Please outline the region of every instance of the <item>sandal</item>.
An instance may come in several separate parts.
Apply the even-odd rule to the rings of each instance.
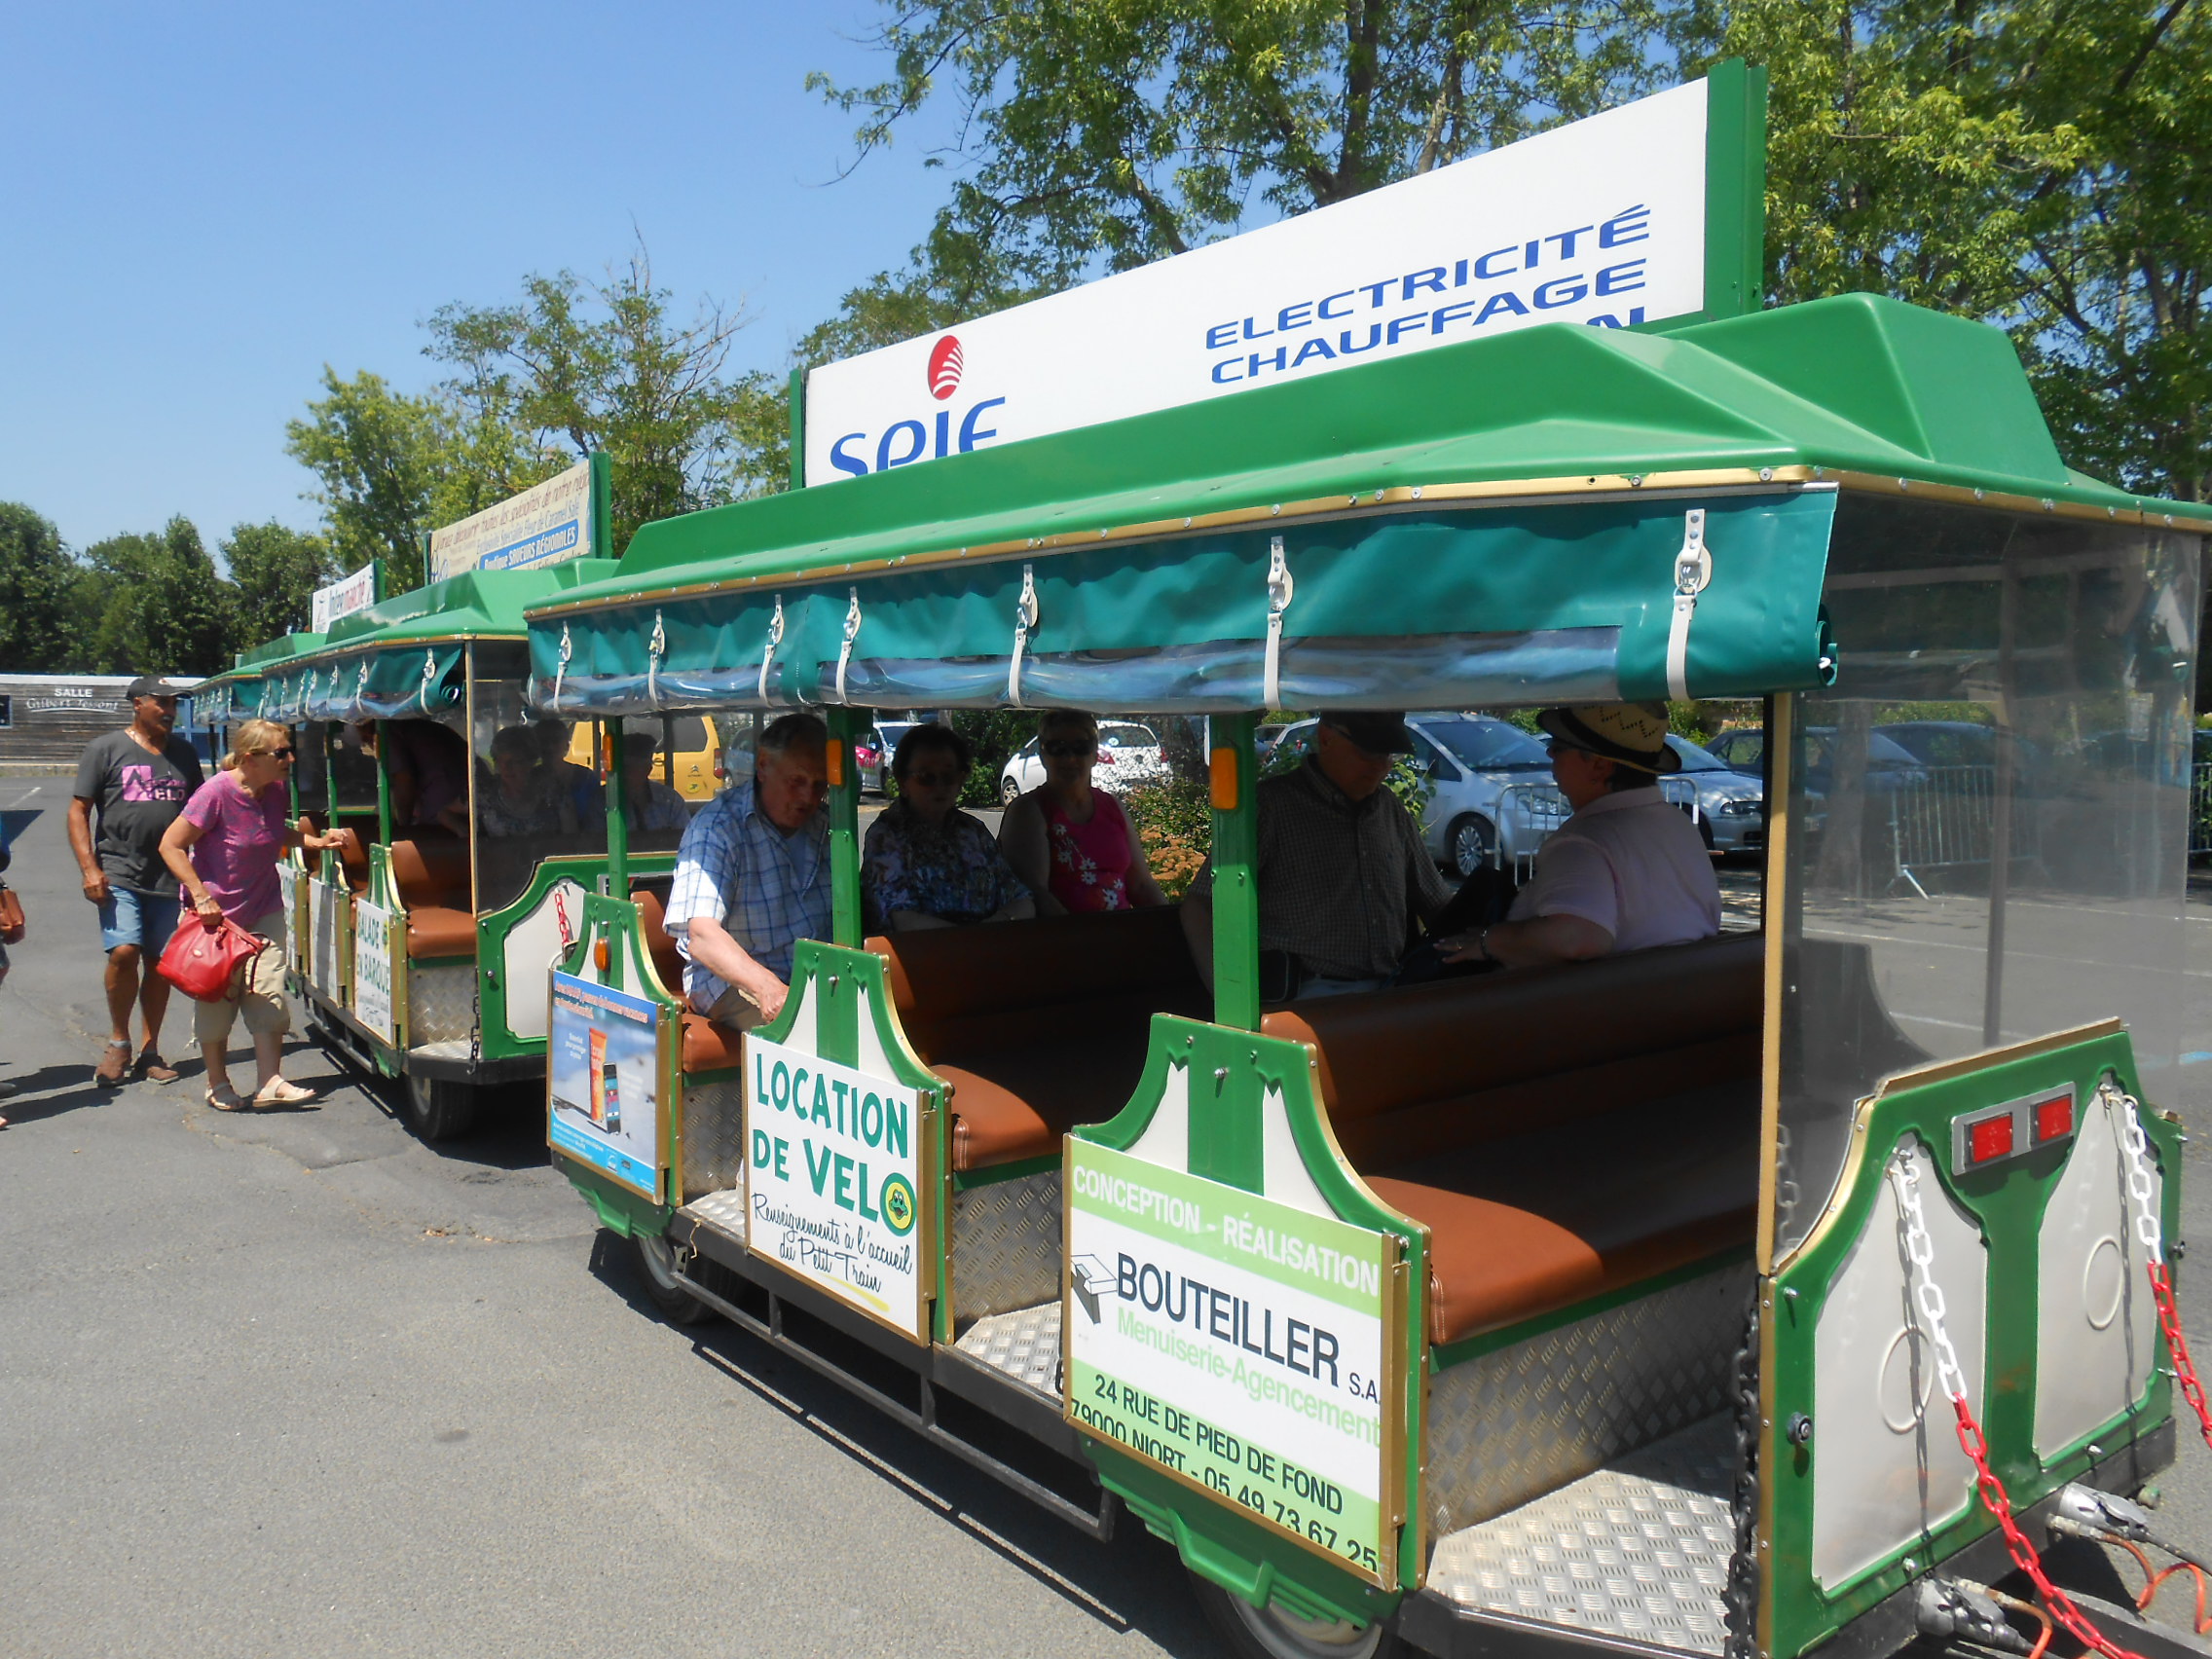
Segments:
[[[166,1062],[152,1045],[148,1045],[137,1056],[132,1069],[132,1076],[165,1084],[177,1081],[182,1074]]]
[[[317,1097],[316,1091],[301,1088],[279,1076],[262,1087],[256,1093],[252,1103],[256,1106],[284,1105],[298,1105],[314,1101]]]
[[[101,1087],[117,1087],[123,1082],[130,1064],[131,1046],[129,1039],[110,1039],[104,1053],[93,1074],[94,1082]]]
[[[213,1109],[226,1112],[238,1112],[247,1109],[247,1103],[231,1085],[226,1084],[206,1090],[204,1096],[206,1104]]]

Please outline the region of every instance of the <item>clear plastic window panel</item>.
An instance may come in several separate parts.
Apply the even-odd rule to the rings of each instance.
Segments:
[[[474,773],[473,814],[479,912],[484,914],[506,907],[524,893],[538,863],[551,856],[606,853],[606,793],[600,771],[597,723],[536,718],[525,698],[526,682],[519,675],[512,679],[479,679],[471,684],[470,747]]]
[[[1784,1250],[1803,1240],[1842,1168],[1855,1105],[1892,1073],[2000,1048],[2118,1015],[2127,1022],[2148,1089],[2172,1087],[2183,1036],[2185,886],[2199,582],[2197,538],[2139,527],[1847,496],[1839,508],[1825,594],[1842,662],[1833,688],[1799,697],[1790,782],[1778,1242]]]

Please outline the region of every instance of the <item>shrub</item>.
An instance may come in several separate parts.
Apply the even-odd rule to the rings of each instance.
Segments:
[[[1154,876],[1171,902],[1182,899],[1209,856],[1211,822],[1206,784],[1181,777],[1172,777],[1135,788],[1118,797],[1137,833]]]

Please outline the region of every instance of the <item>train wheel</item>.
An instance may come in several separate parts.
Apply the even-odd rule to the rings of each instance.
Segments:
[[[665,1235],[633,1235],[633,1239],[640,1265],[643,1283],[655,1308],[673,1324],[686,1326],[704,1322],[713,1316],[713,1309],[684,1289],[678,1280],[675,1248]]]
[[[1273,1604],[1264,1610],[1194,1572],[1191,1583],[1207,1620],[1232,1653],[1242,1659],[1395,1659],[1405,1651],[1394,1633],[1378,1624],[1361,1627],[1343,1621],[1309,1621]]]
[[[411,1130],[425,1143],[437,1143],[461,1137],[474,1127],[480,1110],[480,1091],[468,1084],[453,1080],[424,1078],[410,1070],[404,1078],[403,1115]]]

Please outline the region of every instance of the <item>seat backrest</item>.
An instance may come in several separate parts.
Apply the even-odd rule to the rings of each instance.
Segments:
[[[630,896],[639,908],[642,938],[657,974],[669,994],[680,999],[683,996],[683,961],[675,941],[664,924],[665,909],[662,898],[653,888],[635,888]]]
[[[1416,987],[1302,1001],[1264,1015],[1265,1033],[1313,1046],[1323,1100],[1352,1161],[1423,1157],[1645,1098],[1658,1098],[1755,1064],[1763,1003],[1763,942],[1756,935],[1732,935],[1689,944],[1616,954],[1593,962],[1449,979]]]
[[[1007,923],[907,932],[869,939],[867,947],[888,959],[892,994],[910,1043],[927,1058],[1045,1041],[1065,1033],[1062,1012],[1120,1010],[1125,1003],[1163,1013],[1202,1011],[1204,994],[1173,905]]]
[[[426,906],[466,909],[470,906],[467,847],[456,837],[437,837],[420,833],[403,839],[393,839],[388,848],[391,869],[402,903],[410,907]]]

